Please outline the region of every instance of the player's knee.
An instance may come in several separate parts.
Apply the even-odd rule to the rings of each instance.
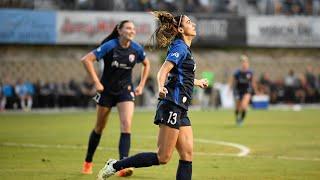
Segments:
[[[246,111],[248,106],[247,104],[242,104],[241,109],[241,111]]]
[[[121,130],[124,132],[130,132],[131,130],[131,121],[129,120],[121,120]]]
[[[161,164],[166,164],[170,161],[171,157],[171,154],[167,153],[165,153],[159,154],[158,152],[158,157],[160,165]]]
[[[192,161],[193,156],[193,152],[191,148],[190,150],[185,151],[181,153],[180,154],[180,158],[181,160]]]

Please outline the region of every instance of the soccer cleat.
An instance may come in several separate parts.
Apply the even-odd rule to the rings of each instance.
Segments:
[[[131,168],[126,168],[124,169],[123,169],[117,172],[117,176],[122,177],[127,177],[132,175],[133,174],[133,170],[135,169]]]
[[[99,172],[97,176],[97,180],[104,180],[113,175],[117,172],[116,171],[113,167],[113,164],[117,162],[117,160],[113,159],[109,159],[104,166]]]
[[[236,123],[238,127],[241,127],[243,124],[243,119],[239,117],[236,119]]]
[[[92,170],[93,164],[92,162],[84,162],[83,165],[82,172],[80,173],[85,174],[92,174]]]

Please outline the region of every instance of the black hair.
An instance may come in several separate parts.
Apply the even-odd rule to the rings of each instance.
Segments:
[[[128,20],[124,20],[122,21],[114,27],[113,31],[101,42],[101,45],[108,41],[112,39],[115,39],[119,37],[118,29],[121,29],[124,25],[125,23],[130,22],[132,22]]]

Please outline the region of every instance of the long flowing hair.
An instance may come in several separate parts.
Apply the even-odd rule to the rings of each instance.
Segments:
[[[184,16],[185,15],[174,16],[170,13],[165,11],[153,11],[152,14],[158,19],[159,23],[158,27],[152,35],[150,39],[151,43],[151,46],[167,47],[174,39],[178,38],[182,38],[182,35],[178,30],[179,27],[182,27],[182,20]]]

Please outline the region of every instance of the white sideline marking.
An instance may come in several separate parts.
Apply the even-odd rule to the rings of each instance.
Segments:
[[[229,146],[239,149],[241,151],[237,154],[225,153],[214,153],[198,152],[194,152],[195,154],[202,155],[206,155],[223,156],[237,156],[239,157],[246,156],[250,153],[250,149],[247,147],[243,145],[230,142],[220,141],[211,140],[203,139],[199,139],[195,138],[194,141],[195,142],[210,144],[216,144],[220,145]],[[157,139],[157,137],[155,136],[149,136],[147,137],[139,135],[135,135],[136,137],[148,139]]]
[[[194,152],[195,155],[212,156],[236,156],[240,157],[249,155],[250,149],[242,145],[228,142],[219,141],[215,141],[203,139],[194,139],[195,142],[210,144],[217,144],[221,145],[234,147],[240,150],[240,152],[236,154],[230,153],[216,153],[198,152]],[[2,146],[25,147],[36,148],[47,149],[51,148],[64,149],[86,149],[87,147],[88,146],[72,145],[59,145],[61,144],[55,145],[38,144],[26,143],[21,143],[8,142],[0,144]],[[97,149],[101,150],[106,149],[104,150],[109,150],[116,151],[117,149],[118,148],[106,147],[101,147],[99,145]],[[151,151],[146,149],[141,149],[131,148],[131,151],[140,152]],[[150,138],[154,138],[156,137],[152,137]]]
[[[59,149],[81,149],[86,150],[87,148],[87,146],[73,145],[59,145],[61,144],[55,145],[38,144],[26,143],[20,143],[8,142],[4,142],[6,143],[1,143],[0,146],[15,147],[37,148],[44,149],[54,149],[52,148]],[[194,152],[195,155],[210,156],[238,156],[237,154],[225,153],[214,153],[198,152]],[[102,147],[98,146],[97,150],[108,150],[115,151],[119,150],[117,148],[107,147]],[[136,152],[148,152],[151,150],[149,149],[142,149],[132,148],[129,150]],[[154,151],[156,150],[155,148]]]
[[[241,150],[241,152],[237,154],[225,153],[214,153],[198,152],[194,152],[195,155],[212,156],[219,156],[238,157],[259,158],[277,159],[288,160],[309,161],[320,161],[320,158],[311,158],[297,157],[277,156],[266,156],[262,155],[260,156],[254,155],[250,156],[247,154],[245,154],[245,152],[250,153],[245,150]],[[0,146],[13,147],[19,147],[36,148],[47,149],[51,148],[60,149],[81,149],[85,150],[88,146],[72,145],[59,145],[61,144],[55,145],[38,144],[26,143],[21,143],[7,142],[3,142],[5,143],[0,143]],[[227,145],[227,146],[232,144],[233,148],[234,146],[239,144],[230,143],[221,141],[211,141],[203,139],[195,139],[195,141],[204,143],[215,144]],[[98,147],[97,149],[100,150],[109,150],[116,151],[119,149],[115,148]],[[150,149],[133,149],[132,147],[131,151],[139,152],[150,151]],[[244,145],[242,148],[245,147]]]
[[[195,142],[197,142],[211,144],[217,144],[226,146],[230,146],[238,149],[241,151],[235,156],[241,157],[246,156],[250,153],[250,149],[247,147],[243,145],[234,143],[221,141],[217,141],[202,139],[194,139]]]

